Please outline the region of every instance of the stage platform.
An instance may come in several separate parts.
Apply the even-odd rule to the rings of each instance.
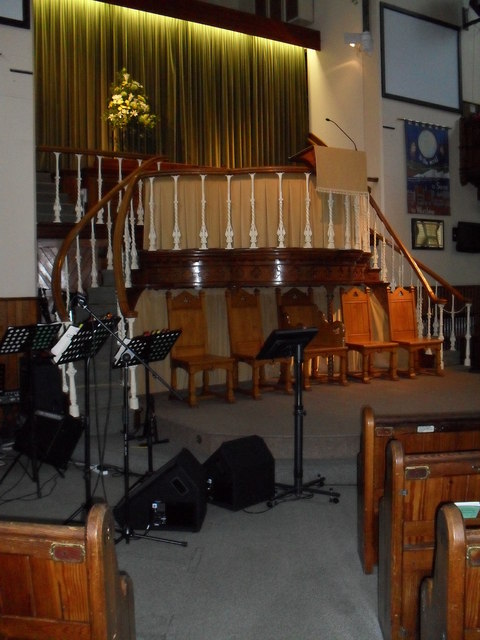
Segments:
[[[364,405],[370,405],[376,414],[391,414],[460,411],[480,411],[480,374],[458,365],[448,367],[443,377],[420,375],[415,379],[401,378],[397,381],[374,379],[368,385],[354,380],[344,387],[336,384],[314,384],[310,391],[303,392],[303,406],[306,414],[303,421],[303,440],[304,458],[311,459],[355,457],[359,449],[361,410]],[[294,441],[294,410],[295,396],[279,391],[266,391],[258,401],[237,391],[235,404],[227,404],[223,399],[215,397],[199,401],[198,408],[190,408],[186,403],[168,399],[168,393],[155,394],[155,405],[159,437],[168,437],[187,447],[197,447],[207,455],[213,452],[226,440],[248,435],[259,435],[264,439],[276,459],[292,458]]]

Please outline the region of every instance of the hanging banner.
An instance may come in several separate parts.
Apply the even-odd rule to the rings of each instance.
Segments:
[[[427,215],[450,215],[450,190],[449,165],[448,128],[419,122],[405,121],[406,162],[407,170],[407,189],[408,213]]]

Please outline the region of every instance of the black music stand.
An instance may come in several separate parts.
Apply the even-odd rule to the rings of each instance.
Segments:
[[[98,352],[109,336],[113,334],[120,319],[119,317],[109,316],[101,321],[97,320],[90,320],[84,323],[77,333],[73,335],[70,342],[63,351],[55,358],[56,364],[65,364],[81,360],[84,361],[84,462],[85,502],[66,521],[71,522],[82,510],[86,515],[92,505],[91,476],[90,425],[90,361]]]
[[[168,354],[181,333],[181,330],[164,330],[150,332],[125,341],[128,346],[120,348],[115,355],[113,367],[115,368],[155,362],[164,360]],[[143,434],[146,438],[148,450],[148,472],[153,473],[153,459],[152,450],[153,444],[168,443],[168,439],[159,440],[154,409],[153,397],[150,391],[150,367],[144,367],[145,373],[145,383],[146,409]],[[130,356],[126,364],[122,359],[126,351]]]
[[[8,355],[22,353],[28,353],[28,383],[27,414],[30,420],[30,448],[32,468],[31,480],[37,484],[37,496],[41,497],[38,472],[36,438],[36,414],[34,404],[34,380],[32,363],[33,353],[47,350],[51,348],[61,327],[61,323],[13,326],[8,327],[0,343],[0,355]],[[22,451],[16,457],[0,479],[0,485],[14,466],[20,459]]]
[[[255,359],[262,360],[270,360],[282,357],[294,357],[295,383],[294,428],[294,484],[290,485],[279,483],[275,485],[283,490],[276,494],[268,504],[271,506],[292,493],[296,498],[310,497],[314,493],[330,496],[330,502],[338,502],[340,494],[331,490],[324,490],[320,489],[324,484],[325,478],[321,476],[307,483],[303,483],[303,418],[306,414],[302,404],[304,350],[306,346],[319,331],[316,327],[284,329],[275,330],[270,334]]]
[[[129,391],[128,380],[128,367],[141,364],[145,367],[146,375],[151,372],[157,377],[156,372],[151,369],[149,362],[161,360],[167,356],[175,342],[181,334],[181,330],[164,330],[154,332],[149,335],[138,336],[125,341],[115,355],[113,364],[113,368],[122,368],[124,381],[123,429],[124,439],[124,496],[123,503],[124,515],[121,536],[128,543],[131,538],[142,538],[165,543],[187,546],[187,542],[164,538],[151,537],[147,534],[156,523],[155,514],[153,514],[153,522],[148,525],[144,534],[140,534],[132,530],[130,526],[129,509],[129,494],[131,488],[129,484],[129,433],[128,400]],[[148,449],[149,455],[149,472],[153,471],[151,431],[149,431]]]

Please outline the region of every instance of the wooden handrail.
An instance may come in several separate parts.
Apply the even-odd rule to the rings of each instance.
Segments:
[[[378,217],[382,222],[394,241],[401,251],[400,252],[410,265],[422,284],[428,296],[434,304],[445,304],[447,300],[438,298],[428,282],[418,264],[414,259],[404,244],[397,235],[392,227],[389,223],[378,205],[371,194],[369,194],[369,200],[372,207],[375,211]]]

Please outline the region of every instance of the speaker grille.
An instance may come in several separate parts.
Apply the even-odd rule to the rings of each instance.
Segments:
[[[140,530],[150,528],[170,530],[198,531],[201,527],[206,513],[207,503],[206,481],[205,472],[202,466],[188,449],[182,449],[179,454],[150,476],[145,476],[142,482],[131,490],[127,498],[123,497],[113,510],[117,522],[122,526],[127,525],[131,528]]]
[[[209,498],[212,503],[234,510],[239,510],[258,503],[272,499],[275,492],[275,461],[264,441],[261,437],[255,435],[225,442],[207,460],[204,464],[209,490]]]

